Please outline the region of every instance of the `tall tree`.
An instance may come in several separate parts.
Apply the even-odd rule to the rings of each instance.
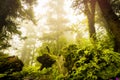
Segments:
[[[102,13],[102,15],[105,19],[107,23],[108,27],[105,29],[109,29],[110,31],[114,36],[115,44],[115,48],[116,50],[114,51],[120,52],[120,27],[119,29],[120,25],[120,19],[119,21],[120,10],[119,5],[118,5],[120,1],[111,0],[75,0],[75,7],[76,5],[78,10],[78,8],[81,9],[81,5],[80,7],[81,3],[85,8],[86,10],[87,7],[85,6],[88,6],[88,2],[87,4],[88,1],[90,6],[92,3],[93,5],[93,6],[88,8],[87,12],[88,12],[90,8],[91,11],[94,11],[96,6],[94,5],[95,3],[95,1],[98,3]],[[89,19],[92,20],[87,23],[90,24],[90,23],[93,19],[92,18],[94,17],[91,17],[96,15],[94,14],[95,15],[90,15],[91,18],[88,18],[89,21]],[[88,17],[90,13],[88,13],[87,15]],[[96,22],[93,22],[93,26],[94,24]],[[114,5],[111,4],[115,3],[114,4]]]
[[[87,16],[89,29],[90,37],[94,43],[95,41],[96,43],[96,33],[94,23],[95,25],[95,10],[96,0],[85,0],[83,1],[85,8],[85,13]],[[90,7],[90,8],[89,9],[89,7]]]
[[[48,26],[49,30],[49,31],[44,33],[42,39],[41,37],[41,41],[43,38],[44,41],[48,41],[50,43],[51,42],[56,45],[54,45],[55,54],[58,54],[56,55],[60,54],[60,50],[62,45],[62,43],[60,43],[60,38],[63,38],[63,35],[67,25],[68,19],[65,18],[66,13],[64,9],[64,3],[65,1],[60,0],[56,0],[52,1],[54,0],[49,0],[49,1],[46,7],[47,7],[48,11],[47,9],[47,13],[44,18],[46,18],[46,23],[44,23]]]
[[[9,39],[11,39],[11,36],[14,34],[21,34],[19,30],[18,32],[18,26],[17,28],[18,23],[17,22],[24,19],[32,19],[33,17],[31,16],[34,16],[29,14],[32,14],[32,10],[31,13],[29,10],[31,5],[37,0],[1,0],[0,3],[0,50],[5,49],[10,46],[9,43]],[[26,10],[24,6],[27,6],[27,8]]]
[[[92,44],[93,43],[96,42],[96,32],[94,24],[95,24],[95,10],[96,0],[73,0],[73,4],[74,2],[73,7],[80,10],[87,16],[88,22],[89,35],[91,39]]]
[[[102,1],[103,0],[97,0],[100,7],[101,11],[103,15],[103,16],[107,22],[109,26],[110,31],[112,32],[114,36],[116,41],[114,41],[118,44],[116,46],[117,50],[115,51],[120,52],[120,21],[118,16],[117,16],[112,8],[112,6],[110,2],[110,0],[106,0]],[[118,10],[119,10],[119,9],[118,8]]]

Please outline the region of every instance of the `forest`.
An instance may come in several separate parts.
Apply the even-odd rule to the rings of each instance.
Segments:
[[[120,80],[120,0],[0,0],[0,80]]]

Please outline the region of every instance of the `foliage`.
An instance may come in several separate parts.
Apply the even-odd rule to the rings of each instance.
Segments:
[[[54,55],[61,55],[62,54],[61,51],[63,47],[67,44],[68,44],[67,40],[66,40],[65,36],[61,35],[63,36],[60,36],[58,40],[57,39],[57,43],[56,40],[52,40],[50,39],[46,40],[46,38],[44,39],[43,37],[42,41],[43,39],[42,43],[43,42],[41,47],[38,48],[37,51],[39,55],[45,54],[48,53]],[[46,48],[48,45],[50,52],[48,52],[47,48]],[[52,35],[51,36],[47,36],[47,38],[51,37]],[[57,48],[59,45],[59,49]],[[45,35],[44,36],[45,38]]]
[[[55,54],[56,50],[56,46],[55,48],[56,43],[53,41],[51,42],[43,42],[41,48],[40,46],[37,50],[37,53],[41,56],[43,54]],[[50,51],[48,52],[47,46],[48,46]]]
[[[37,67],[33,67],[29,66],[30,67],[24,67],[22,71],[20,72],[16,72],[12,74],[6,75],[4,75],[4,76],[0,78],[2,80],[18,80],[31,79],[35,79],[39,77],[39,72],[37,70],[38,68]]]
[[[77,45],[73,44],[74,45],[70,45],[63,50],[64,52],[65,57],[65,61],[64,66],[68,69],[69,73],[71,71],[73,66],[74,66],[74,64],[79,58],[79,56],[77,56],[77,49],[78,51]]]
[[[63,80],[61,79],[65,77],[61,74],[60,75],[57,69],[58,68],[53,67],[55,68],[45,68],[40,71],[39,69],[39,65],[38,67],[36,66],[30,66],[28,67],[24,67],[24,68],[19,74],[15,74],[22,77],[21,79],[27,79],[40,80]]]
[[[47,24],[48,31],[44,32],[43,33],[42,37],[40,37],[41,42],[42,40],[42,46],[37,50],[38,54],[36,54],[36,44],[38,39],[35,35],[36,32],[31,28],[30,29],[31,33],[26,32],[31,35],[27,38],[22,50],[20,51],[22,56],[23,60],[27,66],[23,67],[24,66],[22,62],[18,57],[14,56],[10,56],[6,55],[1,52],[0,53],[0,80],[54,80],[104,80],[109,79],[113,77],[120,77],[120,53],[114,52],[114,47],[115,45],[113,39],[114,37],[118,36],[118,38],[114,38],[117,40],[120,40],[118,34],[119,34],[119,28],[117,25],[116,20],[120,15],[119,5],[120,1],[116,0],[104,0],[102,1],[98,0],[96,1],[102,2],[106,1],[111,1],[109,7],[105,7],[106,5],[102,6],[109,10],[110,9],[111,5],[114,12],[117,16],[117,18],[113,20],[112,14],[108,15],[109,13],[101,15],[96,15],[101,19],[97,19],[94,23],[94,17],[96,18],[95,14],[99,14],[99,11],[94,14],[95,10],[95,3],[93,7],[92,4],[95,0],[73,0],[73,7],[80,11],[80,12],[84,12],[89,18],[89,22],[93,21],[93,27],[97,20],[97,27],[102,26],[104,26],[108,28],[108,33],[111,32],[110,36],[106,35],[105,31],[101,30],[100,35],[98,30],[96,33],[98,34],[96,36],[97,40],[95,44],[91,46],[90,39],[88,40],[82,37],[81,31],[80,29],[75,27],[80,26],[82,25],[76,25],[70,30],[67,26],[68,19],[66,19],[66,14],[64,10],[64,2],[61,0],[54,1],[50,0],[51,1],[47,7],[47,13],[44,17],[45,21],[46,26]],[[12,37],[13,34],[19,34],[20,36],[21,32],[18,29],[17,25],[18,25],[21,20],[27,19],[32,20],[34,24],[35,23],[33,10],[33,4],[35,4],[36,0],[1,0],[0,3],[0,50],[6,49],[6,48],[11,46],[10,44],[9,46],[9,41]],[[76,35],[77,33],[76,40],[77,44],[73,44],[66,46],[70,42],[66,39],[70,37],[67,33],[72,32],[74,31]],[[36,57],[38,55],[37,60],[42,64],[38,65],[32,63],[37,63],[37,61],[34,61]],[[104,16],[102,15],[106,15],[106,22],[104,21],[100,21],[103,20],[100,16]],[[86,34],[83,29],[83,32],[86,36]],[[41,66],[41,70],[39,70],[40,65]],[[92,14],[92,17],[90,17],[90,14]],[[117,31],[117,35],[113,35],[116,33]],[[32,66],[29,66],[30,62]],[[84,2],[86,1],[86,5]],[[57,5],[60,4],[62,5]],[[87,25],[83,26],[84,27]],[[119,46],[119,41],[118,44]],[[119,21],[118,24],[119,25]],[[117,26],[117,28],[115,28]]]
[[[119,0],[110,0],[110,2],[114,12],[115,12],[118,17],[120,17],[120,4],[119,6],[120,2]]]
[[[119,66],[120,58],[120,54],[113,51],[109,49],[104,49],[106,48],[99,50],[101,49],[95,49],[94,47],[90,46],[87,47],[83,49],[77,50],[78,51],[75,55],[75,52],[72,56],[72,57],[70,56],[69,58],[73,61],[75,62],[73,63],[72,64],[71,70],[72,69],[68,75],[66,79],[69,80],[89,80],[110,79],[110,78],[118,76],[120,72],[120,64]],[[73,56],[76,56],[76,54],[77,54],[79,58]],[[74,61],[75,60],[77,61]]]
[[[20,72],[22,69],[24,65],[22,62],[17,56],[9,56],[7,54],[4,54],[4,53],[0,53],[0,80],[19,80],[18,78],[21,76],[16,76],[16,75],[13,75],[17,73],[18,74],[18,72]],[[20,80],[21,80],[21,79]]]
[[[40,75],[38,69],[39,67],[30,66],[28,67],[24,67],[21,73],[22,76],[23,74],[23,78],[26,79],[34,79],[40,77]]]
[[[31,9],[31,12],[28,13],[28,10],[24,8],[25,3],[26,4],[30,4],[28,5],[32,4],[26,0],[1,0],[0,3],[0,23],[1,21],[0,26],[0,50],[3,49],[7,49],[5,48],[10,47],[9,41],[7,41],[11,39],[13,34],[21,34],[21,32],[19,31],[17,26],[19,21],[25,19],[27,19],[32,20],[29,18],[28,17],[34,18],[33,17],[29,15],[33,13]],[[31,0],[29,1],[33,2],[35,1]],[[24,6],[23,4],[24,2]]]
[[[8,54],[6,54],[2,52],[0,52],[0,54],[1,58],[8,57]]]

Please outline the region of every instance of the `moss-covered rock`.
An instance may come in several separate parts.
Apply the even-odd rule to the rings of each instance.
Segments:
[[[47,54],[43,54],[42,56],[37,57],[37,61],[39,61],[42,65],[40,69],[41,70],[44,68],[48,68],[52,66],[52,64],[53,64],[57,61],[55,60],[51,57],[51,56]]]
[[[3,73],[1,74],[5,73],[9,74],[14,72],[18,72],[21,71],[24,65],[22,61],[20,59],[19,60],[17,56],[11,56],[7,57],[1,57],[0,60],[0,73]]]

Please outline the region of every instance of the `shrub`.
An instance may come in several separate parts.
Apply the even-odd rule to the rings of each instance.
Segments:
[[[68,57],[70,61],[72,61],[74,62],[71,62],[71,65],[69,61],[68,62],[66,61],[66,64],[68,64],[73,67],[69,67],[72,69],[67,69],[71,71],[69,71],[67,78],[66,76],[66,80],[102,80],[102,79],[104,80],[109,79],[113,77],[119,76],[120,70],[120,53],[117,53],[109,49],[105,49],[101,50],[96,48],[96,49],[89,46],[90,47],[87,47],[83,49],[78,50],[78,49],[74,52],[76,53],[69,53],[68,52],[66,59],[67,60]],[[70,56],[71,55],[73,56]]]

